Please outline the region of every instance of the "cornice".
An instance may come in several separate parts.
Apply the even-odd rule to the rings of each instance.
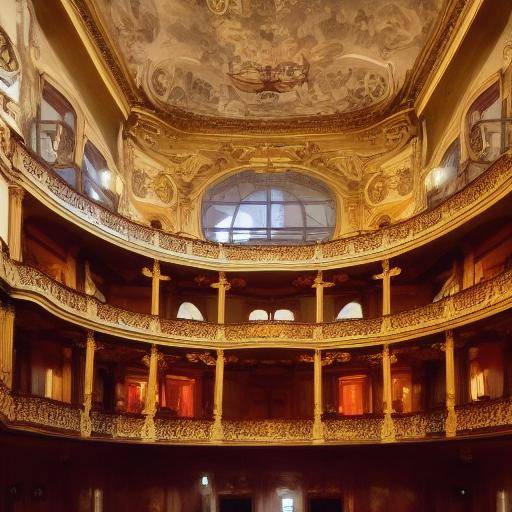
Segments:
[[[247,271],[302,270],[338,269],[388,259],[425,245],[438,238],[447,234],[475,218],[512,192],[512,154],[504,154],[478,178],[437,207],[385,228],[355,236],[347,237],[313,245],[287,246],[252,246],[222,245],[211,242],[186,238],[139,224],[106,209],[72,189],[34,155],[19,140],[14,142],[13,166],[11,179],[17,182],[39,201],[68,221],[105,240],[125,249],[162,261],[192,267],[228,272]]]
[[[412,105],[425,87],[434,71],[441,66],[440,61],[454,55],[455,51],[450,51],[456,30],[466,17],[469,8],[476,0],[449,0],[421,54],[416,60],[412,70],[395,98],[374,107],[353,112],[319,116],[297,117],[286,119],[255,120],[224,118],[194,114],[177,107],[169,107],[165,110],[158,110],[154,107],[140,88],[136,88],[118,53],[115,43],[111,41],[103,27],[93,0],[61,0],[97,67],[101,76],[105,79],[117,103],[127,104],[131,107],[140,107],[158,116],[179,130],[189,132],[236,134],[260,134],[299,133],[304,135],[315,133],[338,132],[349,129],[367,127],[383,119],[406,105]],[[461,43],[455,38],[455,44]]]
[[[94,411],[91,414],[92,433],[88,439],[99,441],[180,445],[266,446],[305,445],[380,444],[383,419],[381,415],[349,416],[333,419],[323,419],[321,423],[323,435],[321,439],[313,437],[313,419],[281,420],[221,420],[220,437],[211,420],[178,418],[166,419],[155,417],[155,436],[149,439],[145,433],[145,416],[110,414]],[[59,437],[80,438],[80,427],[81,407],[33,396],[18,396],[13,393],[0,381],[0,421],[9,429],[36,432]],[[462,439],[510,434],[512,422],[512,399],[502,399],[487,402],[470,404],[456,408],[458,427],[456,438]],[[392,415],[396,439],[385,443],[440,441],[445,439],[445,410]]]
[[[55,316],[81,327],[127,340],[170,346],[209,349],[271,348],[332,349],[394,344],[431,335],[491,317],[512,307],[512,270],[505,271],[495,277],[435,303],[383,317],[318,324],[314,323],[282,322],[250,322],[230,324],[221,324],[184,320],[170,320],[148,314],[136,313],[103,303],[94,298],[78,292],[59,283],[35,268],[13,261],[4,254],[0,257],[0,280],[6,284],[11,298],[29,301],[42,307]]]

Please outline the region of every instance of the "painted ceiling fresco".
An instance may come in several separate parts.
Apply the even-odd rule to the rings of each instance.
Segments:
[[[442,0],[97,0],[105,24],[134,78],[156,105],[176,107],[198,114],[236,118],[268,119],[350,112],[380,103],[392,97],[401,86],[426,41],[439,13]]]

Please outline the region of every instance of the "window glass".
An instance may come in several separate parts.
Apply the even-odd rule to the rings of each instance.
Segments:
[[[363,318],[363,312],[361,304],[357,302],[349,302],[340,310],[338,314],[336,320]]]
[[[111,186],[112,174],[108,167],[106,160],[96,147],[88,140],[84,148],[82,167],[83,193],[95,201],[112,210],[117,210],[117,195],[110,190]]]
[[[285,309],[278,309],[280,310],[276,310],[273,316],[274,321],[275,320],[288,321],[292,321],[295,319],[294,314],[291,310]]]
[[[249,321],[254,321],[269,320],[269,316],[267,311],[260,309],[254,309],[249,315]]]
[[[204,318],[200,310],[193,304],[189,302],[183,302],[178,309],[177,318],[182,319],[187,319],[191,320],[204,321]]]
[[[245,171],[228,178],[217,184],[207,191],[203,200],[202,219],[205,237],[210,240],[228,243],[279,244],[296,244],[330,239],[334,231],[336,218],[334,197],[327,187],[316,180],[295,171],[289,171],[281,173],[257,173],[253,171]]]
[[[44,84],[38,119],[34,126],[34,131],[32,139],[34,147],[33,148],[45,161],[52,164],[61,165],[73,163],[75,147],[76,115],[70,103],[57,91],[46,82]]]
[[[425,180],[428,207],[431,208],[436,206],[444,200],[452,195],[458,190],[459,186],[457,178],[460,165],[460,140],[457,138],[446,151],[441,162],[440,166],[435,168],[430,171]]]

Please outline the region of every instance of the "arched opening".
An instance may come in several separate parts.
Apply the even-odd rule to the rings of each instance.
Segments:
[[[297,244],[331,239],[334,231],[336,219],[335,199],[330,190],[322,183],[306,175],[293,171],[278,173],[260,173],[253,171],[243,171],[216,184],[206,192],[202,207],[202,222],[205,238],[216,242],[248,244]]]
[[[349,302],[340,310],[336,318],[336,320],[354,319],[363,318],[363,312],[361,304],[358,302]]]
[[[286,309],[279,309],[274,312],[273,318],[274,320],[287,321],[294,321],[295,317],[294,313],[290,310]]]
[[[201,312],[193,303],[187,302],[183,302],[180,306],[178,310],[177,317],[179,319],[183,319],[200,321],[204,321],[204,318]]]
[[[249,321],[260,321],[269,320],[269,316],[268,312],[262,309],[254,309],[249,315]]]

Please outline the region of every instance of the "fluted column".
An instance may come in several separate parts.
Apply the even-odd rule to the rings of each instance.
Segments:
[[[22,223],[23,219],[22,204],[25,190],[17,185],[9,185],[9,214],[8,237],[8,244],[10,257],[15,260],[20,261],[22,260]]]
[[[214,405],[213,410],[214,418],[213,439],[218,440],[222,439],[223,435],[222,428],[223,406],[223,392],[224,370],[224,353],[223,349],[218,349],[217,352],[215,377],[214,392]]]
[[[381,439],[388,442],[395,440],[395,435],[394,424],[392,416],[393,411],[392,402],[391,370],[391,358],[388,344],[384,345],[382,355],[383,381],[383,407],[384,417],[381,435]]]
[[[317,442],[323,440],[323,425],[322,421],[323,407],[322,372],[322,354],[320,349],[316,349],[314,355],[314,414],[313,439]]]
[[[225,312],[226,296],[226,292],[231,289],[231,285],[227,279],[226,280],[225,272],[219,272],[219,281],[215,283],[211,284],[211,287],[218,290],[218,324],[225,324]]]
[[[316,277],[312,286],[316,291],[316,322],[321,324],[324,320],[324,288],[328,288],[334,286],[334,283],[330,282],[323,281],[323,271],[318,271],[317,277]]]
[[[96,345],[94,334],[91,330],[87,334],[84,381],[84,395],[83,410],[81,414],[80,431],[82,437],[90,437],[92,429],[92,425],[90,415],[92,404],[93,383],[94,375],[94,361]]]
[[[143,413],[145,416],[144,429],[142,437],[147,440],[154,440],[156,437],[154,418],[157,408],[157,389],[158,367],[158,350],[156,345],[152,345],[149,361],[149,369],[148,382],[144,409]]]
[[[7,388],[12,389],[13,369],[13,354],[14,332],[14,320],[15,314],[13,305],[5,305],[0,303],[0,379]]]
[[[455,437],[457,429],[457,418],[455,408],[455,373],[454,350],[454,337],[452,331],[447,331],[445,335],[445,360],[446,382],[446,404],[447,414],[445,422],[445,427],[446,437]]]

